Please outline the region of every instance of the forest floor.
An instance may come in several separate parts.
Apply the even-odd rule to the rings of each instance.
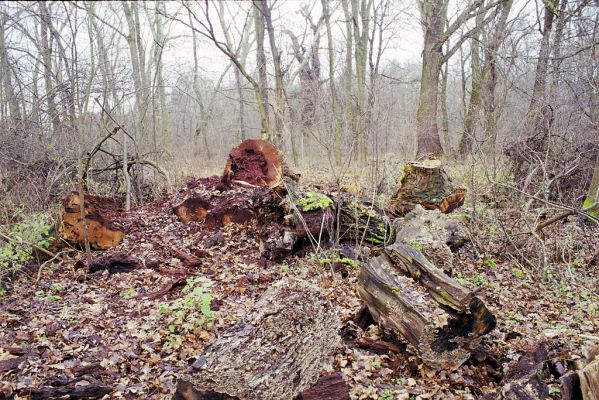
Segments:
[[[100,271],[92,274],[79,267],[84,256],[81,252],[55,266],[31,266],[2,299],[0,305],[0,398],[25,398],[33,388],[96,385],[109,386],[113,390],[106,398],[168,399],[174,391],[178,374],[194,362],[218,331],[232,324],[245,314],[272,283],[286,276],[300,277],[321,287],[337,310],[342,327],[354,316],[361,306],[355,285],[360,268],[349,266],[345,274],[333,273],[325,255],[311,252],[290,256],[279,262],[267,260],[269,230],[280,228],[275,224],[246,226],[231,224],[219,229],[207,229],[196,223],[182,224],[172,212],[172,206],[189,190],[215,197],[214,183],[209,178],[189,183],[188,187],[133,210],[128,216],[133,228],[113,251],[122,251],[143,261],[143,265],[128,272]],[[547,228],[545,250],[546,266],[533,269],[509,254],[509,244],[501,233],[512,217],[509,211],[500,212],[481,209],[469,227],[472,240],[456,253],[452,275],[475,291],[497,317],[497,326],[481,343],[482,357],[474,357],[454,372],[434,371],[409,354],[376,354],[371,349],[361,348],[352,336],[341,339],[328,370],[340,370],[350,386],[352,399],[458,399],[479,398],[497,388],[508,366],[540,341],[548,340],[560,343],[552,361],[567,367],[599,343],[599,285],[598,262],[599,236],[596,229],[574,220]],[[553,398],[559,398],[559,382],[556,373],[544,375]],[[380,340],[378,329],[374,326],[358,335]],[[252,189],[237,187],[232,189],[243,198]]]

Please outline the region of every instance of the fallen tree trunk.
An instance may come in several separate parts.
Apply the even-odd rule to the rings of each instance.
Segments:
[[[404,168],[402,177],[400,179],[400,186],[389,202],[389,207],[390,211],[398,214],[403,215],[412,210],[415,206],[419,204],[426,209],[437,209],[445,213],[450,212],[463,204],[466,190],[462,188],[458,188],[454,187],[450,179],[444,170],[439,160],[426,160],[421,162],[412,162],[407,164]]]
[[[319,289],[302,281],[289,279],[279,282],[265,292],[245,319],[224,331],[204,352],[193,365],[189,372],[181,377],[173,400],[242,399],[264,400],[271,399],[291,399],[312,386],[318,379],[322,367],[338,343],[338,319],[333,308]]]
[[[73,191],[64,198],[63,203],[64,208],[60,215],[59,236],[64,240],[75,245],[84,246],[84,224],[87,225],[87,236],[91,246],[98,249],[108,249],[114,246],[120,242],[127,232],[127,228],[122,222],[122,213],[118,208],[114,200],[107,197],[88,195],[84,195],[85,220],[81,219],[80,205],[81,199],[78,192]]]
[[[469,358],[469,349],[477,343],[477,339],[494,328],[495,318],[481,301],[471,292],[430,263],[416,248],[397,243],[386,248],[384,254],[372,259],[362,267],[358,287],[360,296],[366,304],[374,319],[387,337],[394,341],[407,344],[408,350],[419,356],[426,364],[438,368],[455,369]]]

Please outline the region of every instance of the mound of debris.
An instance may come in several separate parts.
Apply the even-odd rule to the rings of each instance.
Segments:
[[[85,195],[82,214],[78,194],[69,194],[60,223],[70,228],[59,231],[64,240],[81,246],[86,239],[96,248],[110,250],[86,268],[92,274],[108,270],[110,274],[150,268],[173,278],[160,288],[139,293],[139,299],[162,299],[192,276],[209,277],[224,287],[232,280],[238,282],[213,305],[217,309],[235,309],[246,298],[251,298],[252,307],[242,311],[253,318],[232,318],[186,374],[175,395],[178,399],[247,398],[247,392],[257,399],[291,398],[304,390],[306,399],[313,393],[333,392],[337,398],[346,398],[337,391],[347,388],[335,373],[325,368],[335,350],[336,332],[351,319],[347,311],[338,316],[327,305],[325,288],[314,285],[276,283],[274,291],[263,292],[280,278],[266,267],[311,250],[317,253],[327,248],[351,248],[344,254],[370,254],[362,260],[360,276],[352,302],[365,304],[364,311],[393,348],[406,348],[433,368],[455,370],[468,358],[476,343],[495,326],[495,318],[477,296],[434,265],[419,251],[414,241],[430,241],[444,235],[437,232],[424,234],[418,226],[429,226],[434,219],[446,234],[446,243],[459,236],[454,225],[419,208],[395,228],[387,216],[389,210],[380,210],[345,193],[324,193],[298,183],[286,169],[278,152],[270,143],[249,139],[231,151],[223,175],[190,181],[184,188],[128,212],[116,210],[108,199]],[[453,189],[439,165],[426,165],[427,176],[444,178],[425,180],[444,196],[418,198],[402,195],[402,199],[410,198],[410,205],[401,206],[402,213],[419,205],[448,212],[463,202],[463,191]],[[251,349],[264,349],[263,365],[251,368]],[[333,269],[344,263],[358,266],[358,261],[339,254],[339,258],[327,261]],[[222,378],[204,376],[203,366],[208,365]],[[416,180],[407,186],[407,177],[401,190],[418,191]],[[283,324],[290,325],[288,337],[281,337]],[[297,378],[282,379],[293,371],[297,371]],[[390,206],[397,208],[400,202],[397,196]],[[251,265],[250,270],[239,270],[241,264]],[[418,174],[415,163],[410,176]],[[294,333],[292,326],[303,328]]]

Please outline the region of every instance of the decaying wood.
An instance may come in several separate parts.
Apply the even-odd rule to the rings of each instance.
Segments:
[[[359,244],[368,244],[376,246],[383,246],[394,241],[395,237],[395,232],[388,218],[379,210],[374,207],[355,201],[340,201],[338,205],[339,225],[339,237],[342,241],[347,240],[355,242]]]
[[[561,394],[563,400],[583,400],[579,376],[577,371],[571,371],[561,377],[560,378]]]
[[[185,223],[196,222],[202,223],[206,228],[215,229],[234,223],[242,225],[255,221],[261,224],[276,220],[283,220],[283,210],[280,205],[285,193],[284,187],[278,186],[272,188],[266,187],[247,188],[248,193],[241,194],[231,191],[225,191],[216,196],[208,198],[198,194],[191,194],[172,208],[180,221]]]
[[[475,345],[480,337],[494,328],[495,318],[481,301],[469,290],[434,266],[415,248],[400,243],[396,243],[385,248],[385,253],[371,260],[362,267],[358,285],[359,293],[373,317],[388,338],[407,345],[408,350],[416,354],[428,365],[439,368],[455,369],[468,359],[471,346]]]
[[[599,398],[599,357],[587,365],[578,373],[580,380],[580,386],[582,394],[584,400],[595,400]]]
[[[298,400],[349,400],[349,386],[345,381],[341,372],[337,372],[329,374],[320,377],[314,386],[309,389],[302,392],[298,398]]]
[[[257,186],[275,186],[280,182],[283,172],[283,160],[275,147],[269,142],[262,140],[245,140],[230,152],[223,174],[223,182],[229,184],[235,181],[242,182]]]
[[[108,270],[110,274],[126,272],[130,272],[135,269],[143,268],[143,262],[139,259],[130,255],[126,252],[120,251],[115,252],[110,252],[95,259],[92,262],[88,267],[89,272],[92,273],[103,270]]]
[[[126,234],[127,229],[120,221],[121,213],[113,199],[107,197],[88,195],[84,196],[85,215],[88,231],[88,238],[92,247],[99,249],[108,249],[119,243]],[[68,242],[82,246],[84,243],[84,229],[80,209],[80,195],[76,192],[72,192],[64,198],[63,203],[64,208],[60,215],[59,234],[61,238]]]
[[[509,400],[513,399],[524,400],[535,400],[548,398],[549,393],[549,389],[545,382],[544,376],[547,372],[546,364],[549,359],[552,348],[551,344],[543,341],[535,344],[515,362],[511,364],[505,378],[505,383],[496,392],[488,394],[484,399],[493,400]]]
[[[391,198],[389,204],[390,211],[402,215],[412,210],[418,204],[427,209],[437,209],[445,213],[450,212],[463,204],[466,191],[464,188],[458,188],[454,187],[450,179],[443,168],[440,160],[426,160],[421,162],[410,162],[404,168],[399,187],[395,194]]]
[[[79,399],[99,399],[111,393],[115,389],[112,387],[103,385],[93,384],[79,385],[72,384],[65,386],[53,387],[49,386],[40,388],[23,388],[18,391],[29,399],[34,400],[65,398],[74,400]]]
[[[181,377],[181,381],[192,384],[180,383],[174,399],[197,399],[232,398],[261,400],[272,399],[291,399],[315,384],[323,366],[338,344],[338,319],[331,304],[319,289],[299,280],[287,279],[277,283],[264,293],[245,319],[222,332],[193,365],[190,371]]]

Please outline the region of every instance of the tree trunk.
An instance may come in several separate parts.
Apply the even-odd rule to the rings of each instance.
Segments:
[[[45,88],[48,105],[48,111],[52,124],[52,128],[54,135],[58,134],[60,123],[60,117],[57,110],[56,101],[56,94],[53,87],[52,52],[52,48],[49,36],[49,31],[50,17],[48,8],[45,2],[38,3],[40,12],[40,25],[42,52],[42,57],[44,68],[44,78]]]
[[[253,5],[254,9],[254,17],[256,41],[257,50],[256,50],[258,77],[259,94],[263,108],[261,111],[262,131],[261,130],[262,139],[266,140],[273,141],[272,133],[269,125],[268,124],[269,116],[268,83],[267,79],[266,60],[264,45],[264,31],[265,33],[264,18],[259,5],[258,7],[254,1]]]
[[[416,118],[417,138],[417,153],[419,157],[431,154],[438,157],[442,154],[442,148],[439,136],[437,120],[439,78],[443,62],[443,41],[439,40],[443,32],[447,15],[447,3],[443,0],[434,0],[433,2],[421,2],[421,16],[424,32],[424,43],[420,92]]]
[[[495,326],[495,318],[474,294],[431,264],[419,251],[410,246],[397,243],[386,248],[384,254],[372,259],[362,267],[358,285],[359,294],[385,335],[393,341],[407,344],[408,350],[419,356],[426,364],[436,368],[455,369],[469,358],[469,350],[477,343],[481,336],[491,331]]]
[[[333,118],[334,146],[334,159],[336,164],[339,165],[341,158],[341,117],[338,102],[336,85],[335,84],[335,74],[333,38],[331,30],[330,15],[328,4],[328,0],[321,0],[322,10],[323,8],[323,14],[327,35],[328,58],[329,74],[329,82],[331,97]]]
[[[179,382],[173,400],[243,399],[258,400],[292,399],[316,383],[321,370],[336,347],[338,340],[338,318],[328,300],[319,289],[302,281],[287,279],[277,283],[265,292],[245,318],[223,332],[208,347]]]
[[[547,82],[547,76],[550,52],[550,37],[554,21],[555,15],[548,3],[544,9],[544,14],[541,45],[539,55],[536,67],[532,96],[529,105],[525,126],[525,135],[531,136],[546,130],[547,126],[546,116],[544,110],[548,102],[545,97]]]
[[[269,43],[273,60],[275,75],[275,131],[272,136],[271,142],[281,149],[282,143],[283,125],[284,121],[285,99],[283,84],[283,74],[281,66],[281,57],[276,45],[274,28],[272,22],[271,11],[267,1],[258,1],[253,4],[258,4],[265,22],[269,39]]]
[[[485,47],[485,58],[483,71],[482,94],[482,103],[484,115],[484,126],[485,140],[490,141],[491,148],[494,148],[497,135],[497,131],[496,98],[495,94],[497,83],[497,54],[499,47],[505,36],[507,20],[514,0],[506,0],[501,6],[501,12],[490,40]]]
[[[459,152],[462,157],[471,153],[475,135],[475,128],[477,123],[481,101],[481,90],[482,76],[481,57],[480,52],[481,48],[480,43],[480,30],[475,33],[470,43],[471,51],[471,78],[470,97],[464,120],[464,133],[459,148]],[[479,13],[475,20],[476,26],[482,26],[485,17],[485,13]]]
[[[596,161],[594,171],[588,191],[582,207],[585,208],[591,207],[594,203],[595,204],[599,203],[599,145],[597,151]],[[599,217],[599,205],[598,205],[588,211],[589,214],[596,218]]]

